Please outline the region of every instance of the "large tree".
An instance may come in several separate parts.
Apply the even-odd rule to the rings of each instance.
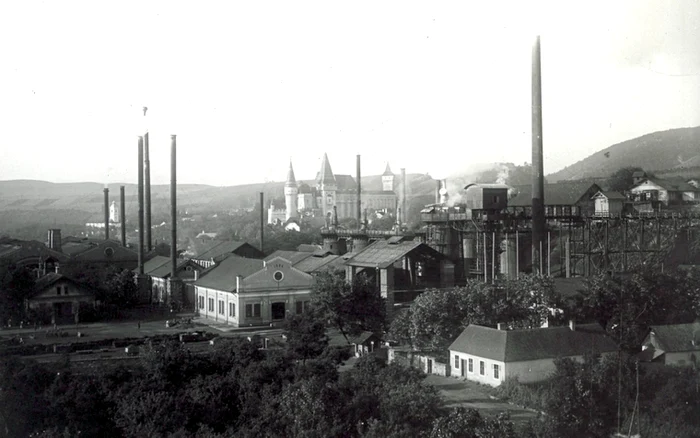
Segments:
[[[356,276],[351,285],[346,279],[343,271],[337,270],[318,274],[312,292],[312,305],[321,317],[342,333],[346,337],[359,335],[362,331],[381,332],[385,329],[386,311],[384,299],[380,295],[375,283],[362,273]]]
[[[25,300],[31,297],[35,289],[35,281],[34,276],[31,271],[25,268],[21,267],[12,266],[0,280],[0,319],[4,321],[12,317],[16,322],[24,316],[24,306]]]
[[[610,175],[606,181],[606,185],[609,190],[616,191],[622,193],[628,191],[633,185],[633,174],[637,171],[644,171],[641,167],[629,166],[628,167],[624,167],[617,170]]]

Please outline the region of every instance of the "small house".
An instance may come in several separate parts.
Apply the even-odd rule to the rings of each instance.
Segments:
[[[643,362],[650,362],[682,366],[698,365],[700,358],[700,322],[694,323],[652,326],[642,345],[642,351],[638,356],[639,360]]]
[[[79,312],[81,304],[87,304],[94,307],[95,301],[95,296],[93,291],[88,287],[63,275],[55,273],[49,273],[38,279],[35,284],[35,293],[26,302],[27,308],[36,312],[40,318],[45,317],[46,319],[50,318],[52,323],[63,322],[79,322]]]
[[[554,361],[558,358],[569,358],[580,362],[586,354],[604,355],[618,352],[618,347],[598,324],[587,324],[577,325],[572,320],[568,326],[515,330],[503,330],[501,324],[498,329],[470,324],[449,347],[452,376],[464,378],[492,386],[499,386],[506,378],[516,377],[523,383],[546,380],[556,368]]]
[[[591,198],[594,202],[594,216],[601,217],[619,216],[623,210],[624,203],[626,199],[624,195],[614,191],[599,191]]]

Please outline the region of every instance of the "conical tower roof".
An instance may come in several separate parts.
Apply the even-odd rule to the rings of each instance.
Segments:
[[[291,160],[290,160],[286,183],[285,182],[285,186],[290,187],[296,187],[296,182],[294,173]]]
[[[317,182],[321,184],[335,184],[335,177],[333,173],[326,153],[324,153],[323,159],[320,172],[318,176]]]
[[[390,167],[389,163],[387,162],[385,171],[384,172],[382,175],[383,176],[394,176],[394,175],[391,170]]]

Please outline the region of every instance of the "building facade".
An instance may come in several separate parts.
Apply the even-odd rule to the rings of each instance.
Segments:
[[[204,277],[195,282],[195,307],[198,314],[208,319],[239,327],[269,325],[283,322],[287,315],[301,313],[309,306],[313,281],[313,276],[292,267],[292,262],[279,256],[266,261],[248,259],[232,256],[224,260]]]

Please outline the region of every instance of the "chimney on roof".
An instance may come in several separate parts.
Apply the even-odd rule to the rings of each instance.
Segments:
[[[58,274],[59,272],[59,264],[57,263],[55,263],[54,268],[55,273]]]
[[[569,327],[571,331],[575,331],[576,327],[576,323],[575,320],[571,319],[570,321],[569,319]]]
[[[498,323],[497,324],[497,329],[500,330],[506,330],[506,326],[505,323],[500,322]]]

